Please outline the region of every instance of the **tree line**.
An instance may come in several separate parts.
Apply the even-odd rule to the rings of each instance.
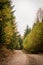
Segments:
[[[16,18],[14,15],[15,11],[13,11],[14,4],[13,6],[11,0],[0,0],[0,48],[4,47],[3,46],[7,48],[7,49],[11,49],[11,50],[15,49],[20,50],[18,49],[23,49],[31,53],[32,53],[36,52],[34,53],[39,52],[43,52],[43,17],[40,23],[40,21],[38,17],[37,18],[36,23],[34,23],[32,29],[28,27],[28,24],[24,33],[24,34],[23,38],[19,33],[17,29],[16,20],[15,22]]]

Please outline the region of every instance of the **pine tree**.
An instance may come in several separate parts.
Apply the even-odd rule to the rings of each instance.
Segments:
[[[27,25],[24,35],[24,39],[27,35],[28,34],[29,34],[31,30],[28,26],[29,25]]]
[[[13,44],[11,43],[12,42],[13,36],[14,36],[14,38],[16,38],[17,34],[16,34],[17,32],[16,32],[16,23],[15,23],[15,17],[13,15],[14,12],[12,11],[11,1],[10,0],[0,0],[0,45],[8,45],[9,46],[10,45],[10,42],[12,45],[15,45],[15,42]],[[15,36],[14,35],[15,35]],[[15,41],[16,41],[16,40]]]

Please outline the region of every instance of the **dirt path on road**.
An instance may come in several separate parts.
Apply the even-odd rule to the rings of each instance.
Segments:
[[[13,55],[12,56],[7,58],[7,59],[2,62],[4,63],[0,62],[0,65],[43,65],[43,55],[39,55],[31,54],[25,54],[20,50],[15,50]]]

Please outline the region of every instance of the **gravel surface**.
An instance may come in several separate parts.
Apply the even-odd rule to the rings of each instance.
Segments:
[[[25,54],[20,50],[15,50],[15,52],[12,56],[2,60],[2,63],[0,60],[0,65],[43,65],[43,55],[30,54]]]

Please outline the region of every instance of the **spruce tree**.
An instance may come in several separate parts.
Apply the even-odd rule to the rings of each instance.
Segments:
[[[15,23],[15,16],[13,15],[14,12],[12,11],[11,1],[10,0],[0,0],[0,47],[1,45],[6,45],[9,46],[11,42],[12,45],[15,45],[16,39],[15,42],[12,44],[12,38],[14,41],[13,36],[14,36],[14,38],[16,38],[17,34],[16,34],[17,32],[16,32],[16,23]],[[14,35],[15,35],[15,36]],[[10,48],[11,48],[11,47]],[[13,47],[12,47],[13,48]]]
[[[24,33],[24,38],[29,34],[31,30],[28,26],[27,24],[26,29]]]

